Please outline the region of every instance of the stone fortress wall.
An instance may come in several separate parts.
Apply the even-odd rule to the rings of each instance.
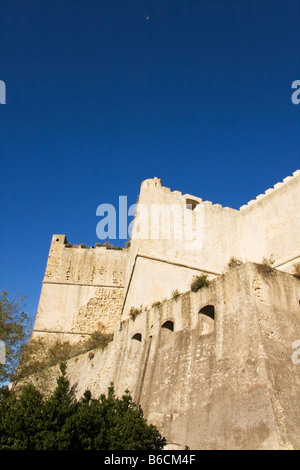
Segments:
[[[125,299],[121,318],[126,318],[131,306],[151,306],[153,302],[169,298],[173,290],[177,289],[183,292],[189,290],[192,278],[195,274],[206,273],[212,279],[222,274],[226,269],[232,256],[244,261],[262,262],[263,258],[274,256],[276,268],[292,273],[294,263],[300,262],[300,172],[298,169],[294,174],[246,205],[237,210],[215,204],[187,194],[183,195],[178,191],[171,192],[169,188],[162,187],[159,178],[142,182],[137,212],[140,204],[145,208],[148,218],[134,221],[133,232],[125,280]],[[192,244],[183,236],[177,239],[173,229],[174,217],[170,222],[170,216],[158,218],[154,209],[152,219],[151,212],[155,204],[160,209],[176,207],[182,208],[178,213],[183,217],[192,217],[194,223],[193,230],[198,230],[196,239]],[[194,210],[187,208],[187,203],[193,201],[198,204]],[[158,239],[151,238],[151,234],[160,234]],[[139,227],[143,224],[147,226],[144,230]],[[199,224],[194,222],[199,215]],[[137,232],[141,233],[142,240]],[[145,232],[149,235],[146,239]]]
[[[80,246],[71,246],[64,235],[53,235],[45,274],[33,333],[35,337],[43,336],[50,339],[59,337],[64,340],[76,342],[85,338],[98,329],[104,328],[107,333],[112,333],[115,325],[119,321],[124,295],[124,276],[127,254],[124,250],[109,250],[104,247],[87,248]]]
[[[271,276],[265,276],[254,263],[247,263],[211,281],[210,287],[194,293],[190,291],[183,294],[177,299],[171,299],[138,315],[135,320],[127,319],[116,325],[114,339],[103,352],[95,350],[93,356],[87,352],[68,361],[68,373],[80,397],[87,388],[96,396],[106,391],[112,381],[118,396],[128,388],[135,402],[141,406],[147,420],[157,426],[167,440],[169,448],[183,449],[187,446],[191,449],[300,449],[299,427],[300,421],[298,402],[300,387],[300,365],[292,363],[293,342],[300,337],[300,281],[289,274],[277,271]]]
[[[250,201],[247,205],[240,208],[242,229],[241,236],[243,255],[243,259],[260,262],[263,257],[273,254],[275,261],[274,267],[287,272],[293,272],[293,264],[300,262],[300,211],[300,172],[298,169],[293,175],[286,178],[281,183],[277,183],[273,188],[267,190],[264,194],[257,196],[255,200]]]
[[[33,336],[67,340],[75,343],[86,338],[101,326],[107,332],[114,332],[114,340],[102,351],[95,351],[94,355],[82,354],[68,361],[68,370],[72,383],[76,383],[79,395],[88,387],[95,394],[104,393],[112,380],[120,395],[128,387],[135,401],[142,406],[146,417],[165,434],[169,443],[178,448],[186,445],[193,449],[206,448],[300,448],[298,429],[300,422],[297,400],[300,390],[299,367],[291,362],[292,343],[300,338],[300,283],[292,274],[294,264],[300,261],[300,170],[236,211],[165,187],[157,177],[142,183],[129,249],[113,250],[102,247],[89,248],[70,246],[64,235],[53,235]],[[211,281],[209,287],[195,294],[189,290],[193,275],[206,273]],[[191,221],[193,240],[179,235],[180,224],[173,226],[175,217]],[[260,270],[257,264],[273,255],[275,271],[271,277]],[[228,271],[228,262],[234,256],[245,263],[238,268]],[[134,321],[129,315],[130,308],[142,306],[141,312]],[[177,212],[165,219],[164,206],[177,208]],[[177,288],[182,295],[172,300],[172,292]],[[160,307],[152,306],[160,300]]]

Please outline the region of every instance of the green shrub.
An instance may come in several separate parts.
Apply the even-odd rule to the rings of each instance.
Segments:
[[[66,375],[66,366],[63,362],[60,366],[61,374],[57,379],[57,386],[49,395],[30,384],[17,391],[12,390],[7,387],[0,388],[0,450],[121,450],[125,451],[146,450],[162,450],[167,441],[159,432],[156,427],[145,420],[141,409],[133,401],[127,389],[121,398],[116,397],[112,383],[108,389],[107,394],[103,394],[96,398],[92,397],[90,390],[86,390],[81,398],[77,398],[73,387],[71,387]]]
[[[96,331],[91,334],[91,335],[89,339],[83,344],[84,350],[97,349],[104,349],[113,339],[113,334],[108,334],[101,331]]]
[[[191,290],[192,292],[196,292],[201,289],[209,286],[208,274],[203,274],[201,275],[195,275],[192,280],[191,286]]]

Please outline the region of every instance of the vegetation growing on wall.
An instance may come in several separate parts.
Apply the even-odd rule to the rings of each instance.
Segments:
[[[300,263],[297,263],[293,265],[294,269],[294,276],[298,279],[300,280]]]
[[[178,289],[176,289],[172,291],[171,296],[172,294],[172,300],[173,298],[176,302],[179,298],[180,296],[180,293]]]
[[[233,257],[231,257],[230,262],[229,260],[228,267],[229,269],[233,269],[237,267],[242,265],[243,263],[240,259]]]
[[[275,263],[275,261],[273,257],[273,254],[270,254],[272,255],[268,258],[266,258],[264,257],[261,264],[258,264],[259,269],[261,273],[267,275],[271,275],[274,273],[274,269],[273,267]]]
[[[162,302],[158,301],[156,301],[152,304],[151,308],[159,308],[162,304]]]
[[[140,308],[132,307],[131,308],[129,312],[129,314],[130,318],[134,321],[137,316],[142,313],[143,308],[141,305]]]
[[[123,250],[123,248],[119,246],[116,246],[109,242],[104,242],[103,244],[99,243],[96,243],[95,246],[98,247],[104,247],[109,250]]]
[[[92,333],[89,338],[76,344],[72,344],[68,341],[63,341],[58,339],[54,342],[47,341],[45,338],[33,339],[29,342],[24,352],[16,375],[15,380],[18,381],[32,374],[41,374],[45,369],[49,368],[78,355],[94,349],[104,349],[113,339],[113,334],[106,334],[99,330]]]
[[[206,274],[203,274],[199,275],[195,275],[192,280],[191,286],[191,290],[192,292],[196,292],[203,288],[208,287],[209,285],[208,275]]]
[[[113,340],[113,335],[112,333],[108,334],[98,330],[98,331],[93,332],[83,345],[83,346],[86,350],[87,351],[93,349],[104,349],[108,344],[110,342]]]

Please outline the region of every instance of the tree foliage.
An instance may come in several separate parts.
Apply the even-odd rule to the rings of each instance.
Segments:
[[[5,347],[5,361],[1,361],[0,366],[0,386],[6,382],[13,380],[19,362],[29,337],[31,324],[27,313],[23,311],[25,298],[17,294],[11,300],[7,291],[2,291],[0,294],[0,339]]]
[[[148,425],[141,412],[133,401],[127,390],[120,399],[115,396],[113,384],[109,387],[107,394],[103,394],[98,398],[92,398],[91,393],[87,390],[81,399],[76,399],[66,375],[66,366],[61,364],[61,373],[57,380],[57,385],[54,391],[46,397],[31,384],[24,386],[21,391],[10,390],[6,387],[0,388],[0,450],[139,450],[162,449],[165,444],[165,440],[153,425]]]

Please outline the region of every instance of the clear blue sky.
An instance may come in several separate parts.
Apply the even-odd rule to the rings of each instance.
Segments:
[[[159,176],[165,186],[231,207],[238,208],[300,167],[300,107],[291,103],[291,83],[300,78],[300,1],[293,0],[52,0],[0,0],[0,80],[5,81],[7,89],[6,105],[0,105],[0,156],[1,218],[0,241],[1,252],[0,287],[13,293],[18,290],[27,295],[27,310],[34,316],[37,307],[52,233],[65,233],[71,243],[93,245],[99,241],[96,236],[96,207],[102,203],[117,204],[119,195],[127,195],[129,204],[135,203],[142,179]]]

